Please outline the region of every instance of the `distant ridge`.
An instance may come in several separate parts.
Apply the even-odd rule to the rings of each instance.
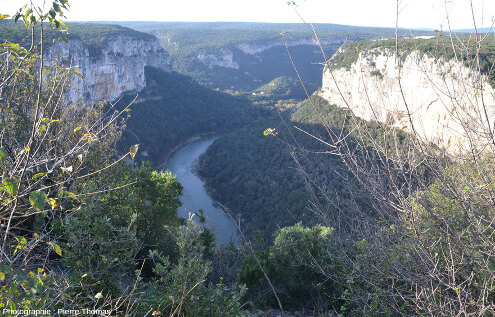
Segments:
[[[476,31],[479,33],[493,33],[495,32],[495,28],[491,28],[485,27],[486,28],[481,28]],[[474,33],[475,31],[474,27],[473,29],[457,29],[453,30],[453,32],[458,33]]]

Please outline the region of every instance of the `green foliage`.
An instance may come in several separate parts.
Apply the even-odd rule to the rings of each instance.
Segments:
[[[2,316],[18,316],[18,314],[10,313],[9,310],[41,310],[45,309],[47,302],[49,298],[47,292],[48,288],[54,286],[53,281],[49,278],[44,269],[38,267],[37,271],[21,272],[17,274],[8,266],[2,265],[0,268],[0,277],[2,284],[0,287],[0,308],[3,312],[5,309],[8,313],[2,312]]]
[[[436,260],[435,266],[442,269],[440,280],[451,280],[448,274],[455,274],[456,280],[450,285],[435,284],[437,288],[431,302],[431,307],[440,307],[446,301],[451,301],[459,294],[463,294],[463,301],[471,303],[468,311],[476,311],[475,307],[495,302],[495,286],[493,282],[495,278],[495,267],[492,259],[488,254],[493,247],[493,228],[489,225],[472,219],[493,219],[495,215],[492,203],[483,197],[494,189],[485,187],[487,178],[493,179],[493,172],[489,171],[481,175],[473,160],[465,163],[456,163],[445,169],[444,175],[453,181],[447,185],[455,187],[447,190],[443,180],[437,179],[425,190],[416,192],[411,199],[411,213],[403,218],[404,224],[409,231],[409,238],[407,248],[411,248],[411,254],[414,247],[427,243],[435,242],[428,250],[428,257]],[[488,167],[493,165],[493,157],[485,155],[482,159],[483,166]],[[413,230],[418,230],[422,234],[418,235]],[[429,267],[429,272],[436,269]],[[452,266],[457,268],[453,273]],[[470,274],[476,272],[475,276]]]
[[[15,196],[16,195],[18,190],[18,186],[15,182],[14,180],[7,178],[2,180],[3,185],[3,189],[11,196]]]
[[[311,215],[305,208],[310,198],[309,194],[304,190],[305,184],[303,176],[297,173],[297,167],[290,155],[290,148],[280,143],[277,139],[262,135],[268,126],[280,131],[285,130],[278,117],[272,118],[256,121],[241,129],[232,133],[221,137],[209,147],[205,154],[200,158],[201,162],[199,173],[205,181],[207,187],[213,189],[211,193],[213,198],[225,205],[233,212],[242,219],[242,226],[245,233],[249,234],[257,230],[263,230],[268,238],[279,227],[290,225],[302,220],[310,221]]]
[[[29,198],[31,204],[37,211],[41,211],[44,207],[47,200],[47,196],[46,193],[39,191],[38,192],[34,192],[30,193]]]
[[[156,263],[154,270],[156,277],[152,283],[153,287],[147,295],[146,299],[152,298],[150,305],[155,312],[159,312],[164,315],[174,313],[179,315],[194,316],[240,316],[240,300],[245,292],[245,286],[228,286],[222,283],[222,279],[217,283],[206,283],[211,263],[202,256],[206,250],[201,237],[202,231],[190,220],[185,226],[176,231],[178,251],[178,260],[176,265],[172,265],[168,258],[160,255],[156,252],[151,252],[150,256],[155,259]]]
[[[275,233],[273,245],[262,251],[258,251],[257,255],[268,276],[276,289],[283,306],[287,309],[300,309],[304,307],[336,307],[340,301],[339,295],[343,288],[326,276],[321,268],[332,268],[332,274],[341,275],[344,268],[336,261],[331,252],[329,246],[332,242],[331,238],[333,229],[328,227],[318,226],[310,228],[304,227],[299,223],[293,226],[282,228]],[[257,305],[276,305],[272,294],[266,291],[268,286],[264,276],[252,255],[248,255],[244,260],[238,273],[240,282],[245,283],[249,290],[248,295],[250,299],[255,301]]]
[[[296,79],[289,77],[279,77],[262,86],[255,90],[254,93],[263,95],[263,98],[295,99],[303,100],[307,98],[306,94],[300,82]],[[307,88],[310,95],[316,90],[316,86],[311,84]]]
[[[7,154],[5,149],[4,148],[0,148],[0,166],[4,164],[3,163],[4,159]]]
[[[181,222],[177,215],[177,211],[181,204],[179,198],[182,192],[182,186],[178,181],[174,175],[169,172],[156,172],[152,168],[150,163],[142,165],[137,174],[137,182],[131,193],[137,196],[132,204],[137,215],[136,224],[136,236],[143,244],[141,254],[146,254],[148,250],[154,249],[169,255],[173,252],[174,239],[170,232],[167,231],[167,227],[177,227]]]

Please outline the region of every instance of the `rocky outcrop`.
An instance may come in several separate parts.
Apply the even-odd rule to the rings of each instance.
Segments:
[[[239,69],[239,65],[234,59],[234,55],[232,51],[226,49],[222,49],[218,54],[199,54],[197,57],[198,60],[207,66],[211,69],[215,66],[222,67],[226,68]]]
[[[324,71],[321,96],[333,104],[351,109],[357,116],[367,120],[374,120],[398,127],[410,132],[414,130],[423,140],[433,142],[455,153],[464,152],[468,149],[467,135],[481,142],[487,142],[478,137],[474,131],[487,127],[488,122],[493,126],[495,119],[495,90],[487,83],[487,79],[476,74],[461,62],[434,58],[419,51],[412,51],[402,62],[399,69],[396,53],[382,48],[360,52],[357,60],[348,68],[332,69],[335,67],[326,67]]]
[[[170,72],[170,60],[169,55],[160,45],[157,38],[138,38],[121,34],[112,38],[104,44],[102,48],[96,51],[86,45],[80,39],[71,39],[65,43],[60,41],[51,46],[46,55],[46,61],[53,61],[60,57],[64,62],[76,67],[82,75],[83,79],[76,77],[73,83],[73,88],[70,94],[71,102],[82,98],[89,101],[112,101],[119,97],[124,91],[139,91],[146,86],[146,79],[144,69],[147,66],[157,67]]]

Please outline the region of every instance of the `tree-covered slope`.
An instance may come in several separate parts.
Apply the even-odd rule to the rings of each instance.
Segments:
[[[325,145],[293,127],[295,125],[301,129],[323,139],[327,138],[328,134],[321,124],[309,101],[305,101],[295,113],[285,113],[280,117],[274,116],[270,118],[257,121],[239,130],[218,139],[201,158],[200,174],[204,179],[214,198],[226,206],[233,213],[241,218],[241,228],[250,234],[261,229],[268,237],[278,228],[302,221],[306,224],[313,224],[321,220],[313,207],[330,197],[334,202],[335,206],[327,206],[330,213],[337,214],[345,211],[345,205],[351,202],[349,189],[353,189],[352,195],[359,198],[361,190],[339,156],[328,154],[329,149]],[[349,118],[345,111],[329,104],[321,98],[314,96],[312,100],[334,130],[339,130]],[[275,129],[275,136],[265,136],[263,131],[268,128]],[[367,208],[363,199],[359,199],[362,208]]]
[[[130,144],[141,143],[142,155],[148,155],[147,157],[156,163],[163,161],[167,155],[178,145],[190,138],[198,135],[215,132],[224,132],[238,128],[262,114],[263,110],[255,106],[247,99],[216,91],[211,90],[195,83],[189,77],[173,72],[169,73],[158,69],[146,67],[147,87],[139,93],[136,102],[131,106],[130,117],[127,122],[127,127],[121,142],[123,148],[127,148]],[[120,106],[126,105],[136,97],[136,93],[128,92],[120,102]]]
[[[292,99],[299,100],[303,100],[307,98],[306,92],[304,89],[302,84],[296,79],[289,77],[282,76],[275,79],[253,91],[252,95],[256,96],[261,99],[282,100]],[[306,89],[308,94],[311,95],[318,87],[310,83],[304,83]]]

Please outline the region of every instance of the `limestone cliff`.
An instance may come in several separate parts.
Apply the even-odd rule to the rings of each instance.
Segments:
[[[139,91],[147,85],[144,70],[145,66],[151,66],[170,71],[170,60],[169,55],[161,46],[158,40],[152,36],[140,38],[123,34],[111,37],[97,50],[85,44],[81,39],[73,38],[66,42],[58,42],[50,47],[46,56],[46,61],[53,61],[57,58],[62,58],[65,62],[78,67],[78,71],[82,74],[83,80],[77,77],[73,83],[74,87],[70,95],[70,99],[75,102],[81,95],[85,101],[113,101],[125,91]]]
[[[385,48],[375,48],[360,53],[354,63],[347,68],[326,67],[323,75],[321,96],[333,104],[351,109],[357,116],[367,120],[374,120],[411,131],[413,126],[418,135],[425,140],[434,142],[452,152],[464,152],[467,147],[466,135],[475,136],[473,129],[480,129],[489,122],[492,127],[495,120],[495,92],[484,77],[480,77],[461,62],[432,57],[415,49],[402,59],[400,68],[395,52]]]
[[[224,48],[219,51],[219,53],[215,54],[199,54],[197,57],[198,60],[207,66],[211,69],[215,66],[223,67],[226,68],[230,68],[238,70],[239,68],[239,63],[236,61],[234,61],[234,55],[232,51]]]

